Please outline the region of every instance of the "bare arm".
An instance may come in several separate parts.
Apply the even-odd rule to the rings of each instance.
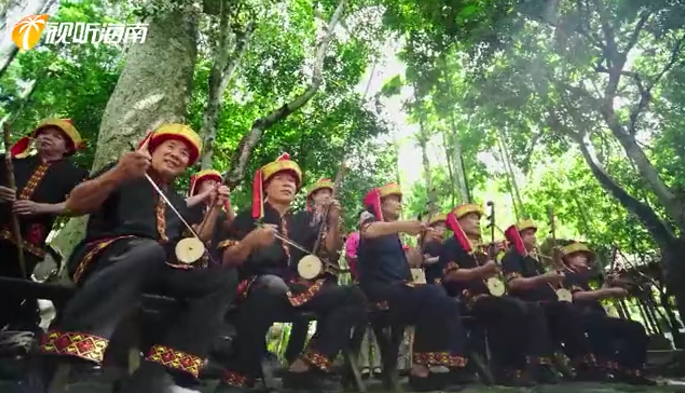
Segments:
[[[340,250],[343,244],[342,239],[339,222],[334,222],[329,225],[327,231],[325,242],[325,249],[329,254],[333,254]]]
[[[224,248],[222,256],[222,263],[224,267],[236,267],[242,265],[248,258],[252,252],[252,248],[248,241],[236,241],[235,243],[229,244],[224,245],[223,242],[219,244],[219,249]]]
[[[407,223],[409,222],[403,221],[383,222],[377,221],[369,224],[364,228],[362,228],[361,236],[365,238],[376,238],[387,235],[393,234],[397,234],[402,233],[407,231]]]
[[[206,194],[197,194],[193,196],[189,197],[186,198],[186,202],[189,208],[195,207],[196,206],[207,198],[209,194],[205,193]]]
[[[469,269],[461,268],[452,270],[445,275],[445,280],[448,281],[461,282],[474,280],[482,278],[490,273],[486,266],[480,266],[478,267]]]
[[[67,201],[55,204],[39,203],[38,205],[40,214],[55,215],[62,215],[68,212],[66,208],[66,202]]]
[[[114,167],[94,179],[85,181],[73,189],[65,203],[65,207],[69,215],[77,216],[94,213],[121,184],[124,181],[119,172]]]
[[[542,275],[527,278],[523,277],[518,277],[510,280],[508,284],[510,289],[515,290],[527,290],[536,288],[542,286],[547,285],[548,281],[546,276]]]
[[[583,291],[578,291],[573,293],[573,299],[580,301],[588,301],[601,300],[612,297],[612,292],[606,288],[602,288],[597,290]]]

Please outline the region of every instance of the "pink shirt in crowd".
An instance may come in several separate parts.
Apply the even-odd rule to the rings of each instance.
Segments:
[[[356,264],[357,260],[357,252],[359,245],[359,232],[355,232],[350,234],[347,240],[345,247],[345,256],[353,276],[356,280],[357,276]]]

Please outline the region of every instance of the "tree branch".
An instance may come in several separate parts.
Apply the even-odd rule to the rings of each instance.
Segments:
[[[323,67],[327,51],[334,36],[334,31],[342,17],[348,0],[340,0],[327,26],[325,35],[318,44],[311,82],[303,92],[291,101],[274,110],[267,115],[254,121],[248,134],[242,137],[237,149],[231,157],[230,170],[226,178],[226,182],[230,187],[234,187],[243,180],[251,153],[259,142],[264,132],[278,122],[283,120],[302,107],[315,95],[323,81]]]
[[[584,158],[591,170],[593,174],[603,188],[613,196],[632,214],[643,223],[643,224],[661,248],[667,248],[671,246],[672,242],[676,240],[675,235],[669,228],[656,214],[651,208],[630,195],[608,174],[597,158],[594,149],[587,133],[574,131],[569,127],[560,122],[556,115],[553,108],[548,108],[549,115],[548,123],[553,130],[574,140],[578,145]]]

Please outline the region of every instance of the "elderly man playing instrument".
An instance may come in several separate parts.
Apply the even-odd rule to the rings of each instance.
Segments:
[[[315,313],[317,320],[317,331],[302,354],[292,363],[283,378],[284,388],[318,392],[338,388],[336,384],[324,377],[331,369],[332,361],[350,338],[351,329],[365,319],[366,300],[362,292],[354,286],[341,287],[324,271],[313,279],[308,270],[303,278],[302,261],[319,261],[319,267],[327,264],[313,256],[299,257],[311,252],[318,235],[318,226],[312,226],[308,215],[292,215],[290,206],[301,186],[302,178],[300,167],[285,154],[275,161],[267,164],[256,172],[253,187],[253,209],[238,214],[226,239],[218,245],[223,252],[223,265],[239,267],[240,277],[238,308],[235,320],[237,338],[234,356],[229,362],[219,391],[243,391],[250,388],[261,374],[261,360],[264,353],[266,332],[274,322],[290,322],[303,311]],[[328,218],[326,238],[336,240],[340,212],[338,203],[333,200]],[[323,250],[330,255],[335,253],[338,241],[323,242]],[[315,263],[307,266],[317,267]]]
[[[463,382],[463,369],[466,364],[464,354],[465,332],[461,324],[459,304],[447,295],[443,288],[439,285],[414,283],[408,259],[399,236],[400,232],[416,236],[427,227],[418,220],[407,221],[399,220],[402,194],[397,184],[390,184],[371,190],[363,200],[367,210],[360,216],[360,230],[361,238],[358,251],[358,262],[359,284],[376,308],[387,311],[390,323],[415,325],[415,336],[413,344],[413,365],[410,371],[409,381],[413,390],[423,391],[460,389]],[[446,366],[451,372],[445,373],[432,373],[430,367]]]
[[[68,158],[79,150],[83,144],[80,134],[68,119],[45,119],[29,135],[22,138],[8,149],[12,159],[13,173],[16,189],[9,188],[9,175],[7,166],[0,165],[0,253],[4,261],[0,264],[0,276],[28,279],[36,266],[46,255],[46,239],[51,230],[57,216],[65,213],[65,200],[75,186],[86,178],[88,172],[75,166]],[[3,293],[0,297],[0,330],[8,323],[10,330],[36,330],[39,320],[36,301],[26,301],[22,298],[11,293]],[[11,224],[12,214],[16,214],[19,223],[26,272],[22,272],[15,236]],[[35,146],[35,154],[31,154],[31,146]]]
[[[604,299],[612,299],[625,297],[628,293],[626,289],[615,284],[610,280],[606,280],[600,289],[591,289],[589,282],[590,265],[596,258],[594,252],[582,243],[571,241],[559,249],[563,263],[570,269],[565,278],[564,284],[572,293],[574,306],[579,309],[584,328],[600,367],[617,381],[634,385],[655,386],[655,382],[645,377],[645,369],[648,343],[649,339],[642,324],[635,321],[609,317],[600,301]]]
[[[190,390],[204,364],[204,358],[220,328],[222,320],[235,292],[236,283],[227,270],[202,268],[191,264],[204,256],[202,244],[196,237],[181,239],[183,230],[191,231],[186,202],[172,187],[172,182],[197,160],[201,147],[201,139],[193,130],[183,124],[165,124],[149,134],[136,151],[125,153],[117,163],[110,164],[73,190],[67,201],[67,207],[71,212],[90,215],[85,238],[75,249],[68,265],[71,276],[79,287],[75,297],[69,302],[58,320],[41,339],[40,348],[46,367],[70,364],[68,392],[89,392],[95,389],[92,384],[102,382],[99,366],[102,361],[111,336],[121,318],[140,302],[142,294],[149,291],[184,300],[155,335],[156,342],[149,349],[141,365],[121,389],[126,393],[149,392],[178,393],[196,391]]]

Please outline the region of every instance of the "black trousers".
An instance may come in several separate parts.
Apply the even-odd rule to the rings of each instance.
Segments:
[[[362,287],[370,300],[378,309],[386,309],[388,323],[414,326],[413,361],[416,365],[435,366],[443,366],[453,369],[461,368],[465,366],[464,348],[466,340],[466,333],[462,325],[459,301],[448,296],[444,288],[434,284],[411,286],[401,283],[394,284],[373,282]]]
[[[638,322],[610,317],[600,312],[582,312],[583,323],[593,351],[600,365],[609,369],[616,369],[626,371],[633,371],[642,370],[646,362],[646,357],[648,338],[643,325]]]
[[[0,329],[9,323],[11,329],[28,330],[34,330],[38,325],[40,319],[39,316],[37,303],[35,299],[26,299],[20,294],[3,291],[0,294]],[[37,264],[42,260],[28,252],[24,251],[24,256],[26,267],[28,277],[22,277],[18,256],[17,247],[12,243],[5,240],[0,240],[0,276],[14,278],[30,279],[30,277]]]
[[[268,330],[275,322],[290,322],[298,319],[300,312],[310,312],[315,315],[317,323],[316,332],[300,358],[311,366],[323,371],[329,371],[336,355],[349,344],[351,329],[366,318],[367,305],[365,296],[357,286],[341,286],[325,281],[315,294],[307,299],[301,304],[295,306],[287,295],[288,285],[276,276],[269,276],[271,282],[267,285],[260,285],[259,279],[253,284],[246,298],[241,301],[234,319],[237,334],[233,356],[226,365],[223,383],[233,386],[242,386],[249,385],[257,378],[261,376],[261,362],[266,344],[265,337]]]
[[[566,355],[575,365],[585,365],[592,366],[596,363],[590,343],[585,333],[583,317],[579,310],[571,302],[549,301],[539,303],[546,317],[551,334],[552,342],[561,344]]]
[[[229,270],[217,269],[179,270],[166,265],[166,253],[163,247],[153,240],[138,238],[119,239],[107,247],[90,263],[85,274],[80,282],[81,286],[75,296],[67,305],[59,319],[43,337],[40,347],[42,354],[65,355],[101,363],[110,338],[119,321],[135,307],[139,305],[143,292],[152,292],[176,298],[179,302],[173,315],[169,315],[163,328],[156,332],[156,342],[149,350],[146,361],[161,364],[171,370],[184,372],[197,377],[206,355],[215,337],[219,332],[223,317],[233,298],[237,284],[233,274]]]
[[[537,306],[512,297],[495,297],[488,295],[481,295],[466,303],[468,313],[476,318],[477,323],[484,325],[488,333],[492,359],[495,366],[504,369],[524,369],[527,363],[540,364],[550,364],[553,353],[550,336],[544,314]]]

